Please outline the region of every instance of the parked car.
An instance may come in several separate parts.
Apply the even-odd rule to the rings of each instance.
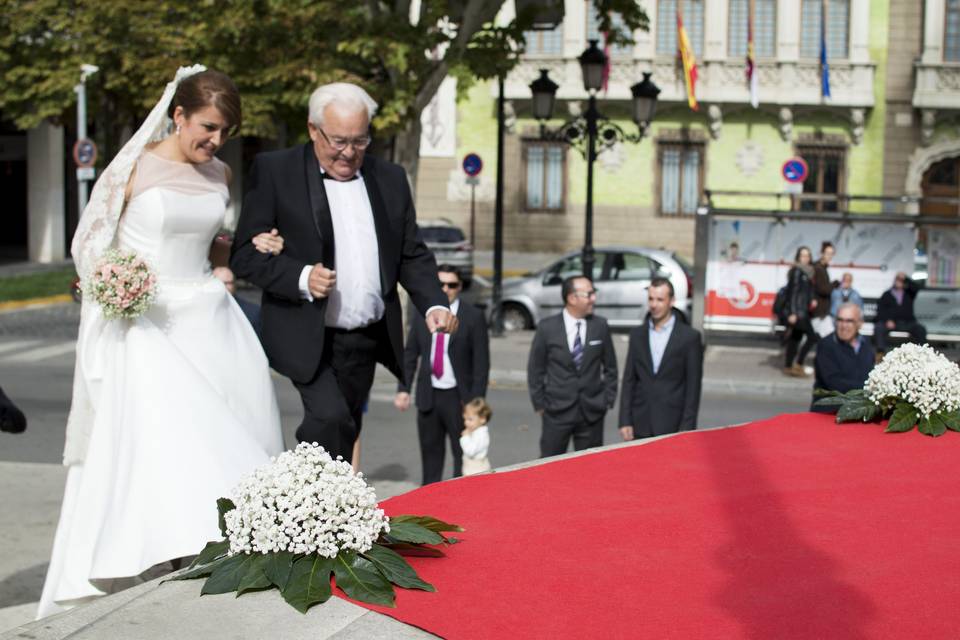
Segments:
[[[474,250],[461,229],[448,220],[444,219],[418,220],[418,225],[425,244],[433,253],[438,265],[446,263],[459,268],[464,282],[468,283],[473,279],[474,263]]]
[[[593,271],[594,285],[598,292],[595,313],[604,316],[613,327],[628,327],[640,325],[647,313],[647,289],[653,276],[669,277],[675,292],[675,307],[689,318],[693,275],[693,268],[675,253],[666,250],[634,247],[611,246],[596,249]],[[566,277],[582,273],[581,253],[577,251],[569,254],[543,269],[524,277],[504,280],[502,299],[502,310],[505,329],[510,330],[533,329],[543,318],[560,311],[563,305],[560,292],[561,284]]]

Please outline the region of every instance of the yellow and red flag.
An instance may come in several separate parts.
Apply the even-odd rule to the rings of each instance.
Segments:
[[[687,91],[688,101],[689,106],[693,111],[698,111],[698,105],[695,88],[697,77],[696,59],[685,28],[683,24],[680,2],[677,2],[677,11],[678,47],[683,66],[685,83]]]

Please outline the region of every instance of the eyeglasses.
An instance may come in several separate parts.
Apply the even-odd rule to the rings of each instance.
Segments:
[[[323,136],[326,141],[335,151],[344,151],[348,146],[352,146],[355,150],[363,150],[368,147],[372,140],[370,135],[361,136],[356,138],[345,138],[337,136],[328,136],[320,127],[315,126],[318,132]]]
[[[836,321],[837,323],[848,324],[854,324],[858,321],[854,319],[841,318],[837,318]]]
[[[445,289],[455,290],[460,289],[461,283],[457,282],[445,282],[441,281],[441,287]]]
[[[575,291],[573,292],[577,297],[586,299],[597,296],[599,292],[595,289],[588,291]]]

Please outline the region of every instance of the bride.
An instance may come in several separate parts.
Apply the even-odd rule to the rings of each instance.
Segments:
[[[240,98],[234,83],[223,74],[199,66],[181,69],[145,122],[98,179],[71,246],[81,279],[87,278],[96,261],[110,246],[133,251],[147,260],[157,275],[158,295],[146,314],[134,320],[106,320],[94,302],[83,303],[73,393],[64,457],[68,470],[64,500],[37,617],[49,615],[117,589],[117,579],[137,576],[155,564],[199,553],[207,541],[219,539],[215,499],[226,496],[241,477],[283,449],[278,410],[266,358],[253,330],[222,282],[212,275],[208,257],[213,239],[223,222],[228,196],[229,168],[213,155],[241,125]],[[259,235],[256,248],[265,253],[279,253],[283,243],[275,231]],[[176,129],[165,137],[170,117]]]

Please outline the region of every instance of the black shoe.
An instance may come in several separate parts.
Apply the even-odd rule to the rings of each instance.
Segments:
[[[0,431],[12,433],[20,433],[24,431],[26,427],[26,420],[25,416],[0,389]]]

